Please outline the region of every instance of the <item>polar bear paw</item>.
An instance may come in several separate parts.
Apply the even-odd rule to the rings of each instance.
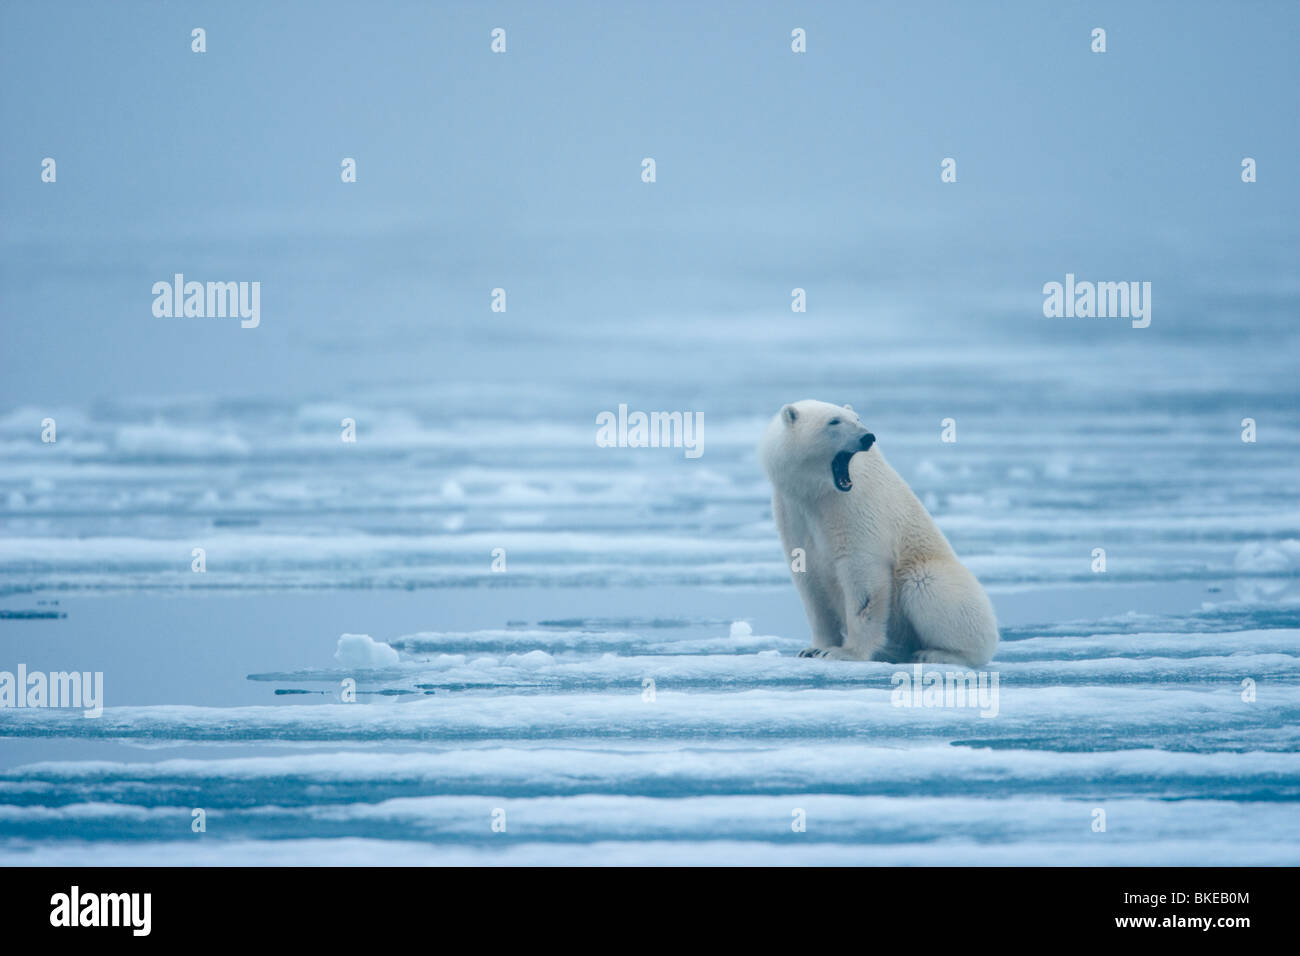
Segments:
[[[830,648],[808,647],[800,651],[797,656],[801,658],[824,658],[829,656]]]

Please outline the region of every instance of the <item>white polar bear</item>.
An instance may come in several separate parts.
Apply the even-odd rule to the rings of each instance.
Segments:
[[[793,556],[793,577],[810,621],[813,645],[799,655],[845,659],[951,663],[977,668],[990,660],[999,639],[992,604],[974,576],[959,562],[949,543],[910,488],[885,460],[874,438],[850,407],[809,400],[785,405],[766,428],[758,453],[774,489],[773,514],[789,562],[796,549],[802,549],[804,570],[798,570],[798,555]]]

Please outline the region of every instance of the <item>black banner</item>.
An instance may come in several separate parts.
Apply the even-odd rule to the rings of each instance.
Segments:
[[[684,921],[708,925],[702,933],[742,937],[771,930],[773,921],[865,919],[872,932],[892,926],[915,936],[918,943],[930,932],[941,945],[1021,929],[1047,930],[1067,939],[1137,937],[1146,942],[1197,935],[1228,946],[1259,930],[1280,932],[1295,873],[1290,869],[1200,868],[947,868],[682,871],[673,869],[553,869],[543,875],[527,869],[269,868],[139,869],[35,868],[1,871],[6,939],[76,937],[80,944],[94,937],[207,943],[246,942],[268,935],[297,944],[374,943],[394,931],[435,941],[460,936],[485,916],[494,942],[506,933],[549,934],[562,925],[566,934],[583,935],[611,920],[638,932]]]

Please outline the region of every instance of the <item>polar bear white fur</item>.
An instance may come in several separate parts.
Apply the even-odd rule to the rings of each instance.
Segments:
[[[886,461],[874,439],[850,407],[806,399],[783,407],[766,428],[758,453],[773,487],[773,515],[812,629],[812,645],[800,655],[843,659],[949,663],[978,668],[991,659],[999,637],[991,601],[973,575],[957,559],[954,550],[910,488]]]

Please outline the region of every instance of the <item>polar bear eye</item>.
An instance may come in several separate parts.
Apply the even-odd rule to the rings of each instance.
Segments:
[[[834,426],[840,424],[840,418],[835,418],[830,420],[828,424],[830,426]]]

